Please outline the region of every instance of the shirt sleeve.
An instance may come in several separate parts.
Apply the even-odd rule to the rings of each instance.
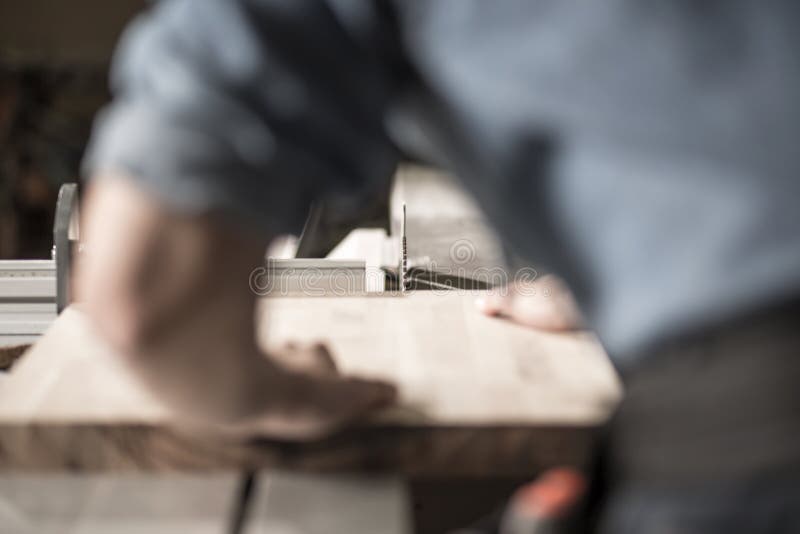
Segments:
[[[134,21],[122,37],[112,65],[111,82],[113,101],[98,117],[84,163],[87,176],[108,170],[125,172],[176,209],[190,211],[223,210],[239,216],[265,233],[298,231],[311,201],[324,195],[356,199],[385,183],[396,164],[396,152],[385,132],[383,119],[395,85],[392,61],[379,39],[381,20],[367,9],[335,9],[321,1],[164,0]],[[358,26],[357,31],[341,15],[358,11],[351,19]]]

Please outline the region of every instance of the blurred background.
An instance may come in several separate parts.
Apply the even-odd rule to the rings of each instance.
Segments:
[[[80,0],[69,2],[53,2],[45,0],[34,0],[24,2],[0,1],[0,259],[33,259],[50,257],[52,244],[53,211],[59,186],[64,183],[77,181],[80,161],[89,135],[94,114],[109,98],[107,83],[109,61],[117,39],[126,22],[148,3],[143,0]]]

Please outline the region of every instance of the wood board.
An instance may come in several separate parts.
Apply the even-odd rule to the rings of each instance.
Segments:
[[[261,337],[267,346],[289,340],[328,342],[341,370],[346,373],[385,378],[399,384],[401,405],[355,428],[318,442],[300,444],[258,440],[239,441],[187,432],[176,418],[131,378],[77,309],[66,310],[39,342],[17,364],[0,387],[0,469],[52,470],[103,469],[181,470],[277,467],[317,471],[383,471],[411,474],[483,476],[519,475],[560,463],[581,464],[588,459],[593,431],[607,416],[620,395],[618,380],[597,342],[588,334],[563,335],[542,333],[478,314],[473,305],[475,293],[419,292],[401,297],[307,298],[275,298],[266,300],[267,312],[260,315]]]
[[[507,267],[500,240],[473,197],[462,187],[454,176],[434,168],[416,165],[403,165],[398,169],[390,202],[391,234],[399,237],[402,217],[402,204],[406,204],[406,216],[407,247],[410,265],[455,277],[484,279]]]

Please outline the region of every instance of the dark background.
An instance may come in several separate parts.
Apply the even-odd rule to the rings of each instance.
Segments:
[[[109,60],[117,39],[126,22],[148,3],[143,0],[78,0],[67,2],[53,2],[49,0],[0,0],[0,259],[24,259],[49,258],[52,245],[52,223],[57,192],[61,183],[78,181],[80,162],[95,112],[108,100],[107,75]]]

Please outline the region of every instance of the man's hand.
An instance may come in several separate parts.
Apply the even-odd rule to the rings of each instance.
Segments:
[[[568,288],[560,279],[551,274],[531,282],[513,284],[505,288],[494,290],[476,301],[477,306],[484,314],[508,318],[517,323],[534,328],[553,331],[567,331],[581,328],[583,323],[579,310]]]
[[[335,376],[339,370],[331,354],[328,350],[326,346],[320,343],[316,343],[309,345],[301,345],[290,341],[283,346],[271,352],[270,356],[274,361],[278,362],[290,370],[294,370],[302,373],[315,374],[321,376]]]
[[[256,414],[255,418],[222,427],[222,431],[247,436],[258,435],[286,439],[311,439],[323,437],[377,410],[394,403],[396,395],[395,387],[380,382],[340,376],[332,355],[324,345],[317,343],[309,345],[289,343],[269,353],[268,358],[281,368],[283,382],[289,386],[288,402],[285,408],[279,409],[274,405]]]
[[[250,417],[217,425],[217,430],[229,435],[248,437],[258,436],[276,439],[305,441],[323,438],[367,417],[371,414],[394,403],[396,399],[396,391],[394,387],[383,382],[345,377],[334,374],[323,376],[292,371],[280,374],[280,379],[287,387],[285,396],[281,399],[273,399]]]
[[[82,229],[88,252],[78,268],[76,291],[99,332],[118,351],[133,372],[155,395],[191,422],[244,433],[287,439],[315,438],[321,436],[394,401],[394,389],[385,383],[341,377],[336,373],[329,355],[320,348],[285,350],[266,358],[255,342],[254,310],[256,295],[250,290],[249,276],[253,268],[263,263],[265,242],[216,214],[181,214],[167,208],[123,176],[103,176],[93,182],[87,198]]]

